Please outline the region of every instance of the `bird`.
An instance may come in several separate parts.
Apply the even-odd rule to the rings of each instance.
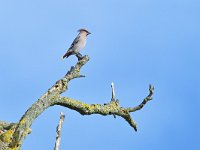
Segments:
[[[68,50],[67,51],[62,57],[62,59],[67,58],[72,55],[76,55],[78,58],[79,60],[81,56],[79,52],[80,52],[80,50],[84,48],[86,44],[86,40],[88,35],[91,34],[87,29],[83,28],[82,28],[78,30],[79,33],[72,43]]]

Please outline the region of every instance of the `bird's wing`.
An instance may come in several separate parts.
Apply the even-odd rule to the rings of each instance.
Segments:
[[[69,50],[73,48],[75,44],[77,44],[79,42],[80,38],[80,36],[77,36],[72,43],[69,49]]]

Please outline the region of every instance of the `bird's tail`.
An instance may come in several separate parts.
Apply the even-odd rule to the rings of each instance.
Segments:
[[[72,56],[72,53],[73,52],[69,51],[64,55],[62,57],[63,60],[66,56],[67,59],[71,54]]]

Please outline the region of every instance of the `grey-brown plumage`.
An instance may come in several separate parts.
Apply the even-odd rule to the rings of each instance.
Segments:
[[[79,29],[78,31],[79,33],[72,43],[70,47],[67,51],[63,56],[62,59],[66,58],[72,55],[78,54],[80,51],[80,50],[84,48],[86,44],[86,40],[88,35],[91,34],[88,30],[84,29]]]

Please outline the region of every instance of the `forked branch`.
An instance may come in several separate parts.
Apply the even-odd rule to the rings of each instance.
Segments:
[[[16,149],[16,150],[20,149],[22,143],[26,136],[31,132],[30,128],[34,120],[46,109],[51,106],[59,105],[75,110],[83,115],[89,115],[93,114],[108,115],[119,116],[125,119],[134,130],[137,131],[137,127],[135,122],[131,117],[130,113],[141,109],[148,101],[152,99],[153,94],[154,90],[153,86],[150,85],[149,90],[149,95],[145,98],[141,104],[135,107],[130,107],[126,108],[120,106],[115,94],[114,88],[114,84],[112,84],[112,93],[111,102],[104,104],[87,104],[83,102],[66,97],[61,96],[62,93],[67,90],[69,81],[76,78],[84,77],[85,76],[80,74],[80,70],[89,60],[89,56],[78,57],[78,61],[75,66],[71,67],[71,68],[63,78],[59,80],[27,110],[18,123],[14,124],[4,124],[0,122],[0,130],[3,129],[3,133],[0,133],[0,149],[5,149],[7,150],[12,149]]]

